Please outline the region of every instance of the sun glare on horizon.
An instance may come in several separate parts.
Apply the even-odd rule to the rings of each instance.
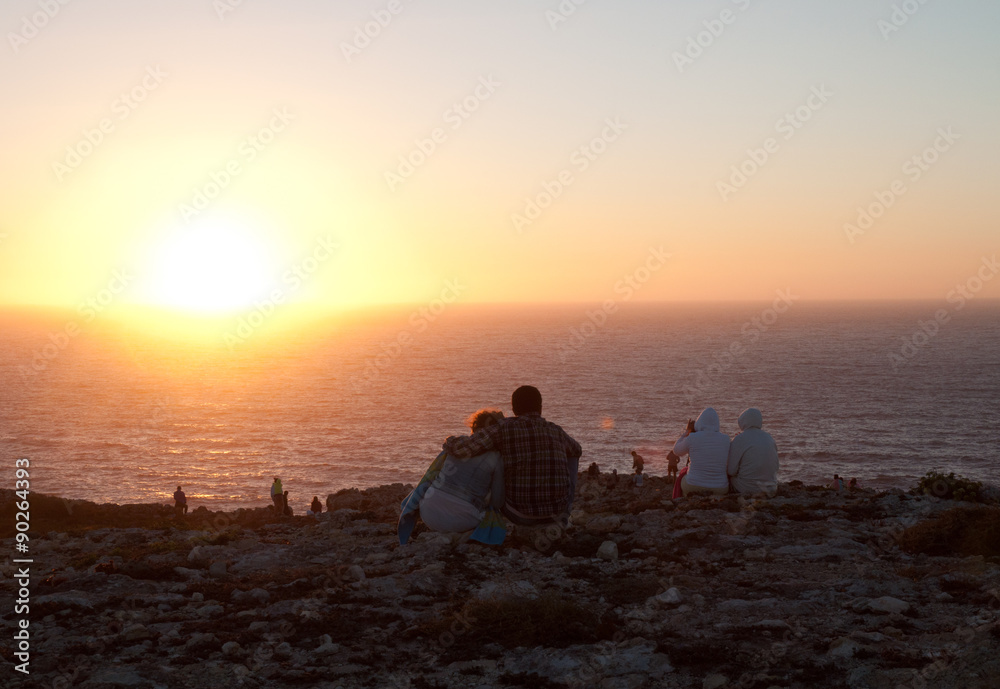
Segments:
[[[275,269],[267,244],[249,229],[232,223],[214,222],[191,226],[166,237],[155,249],[150,259],[149,278],[143,299],[148,305],[202,314],[223,313],[245,308],[267,291],[273,280]]]

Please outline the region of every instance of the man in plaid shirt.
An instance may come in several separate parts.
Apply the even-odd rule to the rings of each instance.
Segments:
[[[572,501],[582,449],[579,443],[569,436],[561,427],[544,419],[541,415],[541,393],[533,386],[522,386],[512,394],[513,418],[506,418],[469,436],[452,436],[444,443],[444,450],[457,458],[469,458],[493,450],[500,451],[504,465],[505,504],[502,512],[514,523],[528,526],[558,520],[567,515]]]

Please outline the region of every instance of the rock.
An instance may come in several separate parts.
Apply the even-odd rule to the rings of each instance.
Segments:
[[[238,604],[255,604],[261,606],[266,605],[270,599],[270,593],[263,589],[259,588],[255,588],[248,591],[234,590],[231,594],[231,601]]]
[[[327,512],[334,512],[341,509],[361,509],[363,497],[359,490],[354,488],[340,490],[335,494],[329,494],[326,501]]]
[[[138,674],[134,668],[118,666],[110,666],[108,667],[98,667],[88,680],[88,686],[135,687],[142,687],[149,686],[148,681]],[[57,681],[52,684],[58,684]]]
[[[498,596],[500,591],[500,587],[498,583],[493,581],[485,581],[475,590],[473,594],[477,599],[484,600],[494,598]]]
[[[536,587],[531,582],[524,580],[514,582],[513,589],[514,595],[531,599],[535,599],[539,597],[539,593]]]
[[[601,559],[610,560],[614,561],[618,559],[618,547],[616,543],[612,541],[604,541],[597,550],[597,557]]]
[[[858,630],[851,632],[850,637],[856,639],[870,643],[880,643],[886,640],[886,636],[879,632],[866,632],[861,630]]]
[[[217,640],[214,634],[208,633],[193,633],[184,645],[185,649],[190,650],[194,650],[208,646],[215,643]]]
[[[608,515],[601,515],[593,517],[586,522],[586,530],[599,533],[608,533],[618,530],[622,523],[622,517],[614,514]]]
[[[88,610],[95,608],[95,601],[93,595],[82,591],[74,590],[66,591],[66,592],[37,596],[33,602],[39,604],[56,604],[63,607],[69,608],[73,607]]]
[[[225,611],[223,605],[214,604],[210,604],[198,608],[197,613],[199,616],[204,618],[215,617],[223,615]]]
[[[207,566],[211,560],[211,551],[205,546],[196,546],[188,553],[187,561],[196,566]]]
[[[653,653],[649,659],[649,675],[654,679],[660,679],[664,674],[672,673],[674,669],[671,663],[668,655],[661,653]]]
[[[719,674],[712,674],[705,677],[702,684],[702,689],[719,689],[727,685],[729,680],[726,676]]]
[[[320,639],[320,644],[314,652],[314,654],[321,656],[337,654],[340,650],[340,646],[332,642],[331,636],[327,634],[322,636]]]
[[[848,673],[847,680],[848,687],[851,689],[870,689],[872,686],[871,681],[872,671],[870,667],[862,666],[853,669]]]
[[[841,637],[832,641],[829,647],[828,655],[838,658],[853,658],[860,646],[860,645],[851,639],[846,637]]]
[[[867,609],[874,612],[890,614],[894,613],[901,614],[906,613],[910,608],[910,604],[904,601],[888,596],[879,598],[868,601],[867,605]]]
[[[681,603],[683,599],[678,589],[674,587],[672,587],[654,597],[657,603],[668,605],[677,605]]]
[[[127,641],[139,641],[151,638],[152,634],[143,624],[134,624],[125,628],[122,634],[123,638]]]
[[[405,592],[404,586],[401,586],[397,578],[390,576],[366,579],[365,583],[369,591],[374,595],[382,597],[397,597],[402,596]]]
[[[81,654],[94,662],[73,684],[83,687],[221,686],[266,687],[407,686],[424,677],[428,686],[486,687],[509,675],[521,686],[572,686],[617,689],[667,686],[765,689],[828,685],[854,689],[890,689],[924,679],[929,686],[971,687],[1000,672],[995,632],[998,573],[993,560],[910,554],[897,548],[888,535],[954,507],[954,503],[860,491],[836,499],[812,487],[783,483],[778,497],[765,503],[697,498],[671,504],[668,481],[649,475],[641,505],[629,485],[600,485],[576,496],[575,527],[545,548],[454,546],[447,537],[424,531],[407,548],[396,547],[393,531],[404,486],[345,492],[341,502],[356,505],[315,520],[274,520],[266,507],[225,516],[231,530],[224,546],[205,541],[220,532],[177,524],[169,530],[158,528],[173,513],[160,505],[100,506],[75,510],[69,535],[52,538],[34,597],[41,626],[31,642],[46,680],[62,683],[51,671]],[[478,607],[511,613],[537,595],[556,595],[567,603],[565,642],[552,649],[541,643],[515,644],[518,635],[500,628],[471,656],[465,617],[452,625],[455,604],[469,600],[472,627]],[[673,669],[664,648],[679,659],[686,646],[705,660]],[[147,523],[129,513],[147,511],[157,528],[107,528],[104,523]],[[600,631],[575,623],[571,605],[595,615]],[[222,522],[205,510],[189,523],[197,527]],[[712,649],[737,653],[736,658],[711,658]],[[113,562],[115,567],[92,574],[96,562]],[[452,642],[461,645],[457,656],[444,652]]]

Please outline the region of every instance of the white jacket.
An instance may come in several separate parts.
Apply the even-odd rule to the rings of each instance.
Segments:
[[[676,443],[673,449],[675,453],[681,456],[689,454],[691,459],[690,468],[686,477],[689,484],[707,489],[728,488],[729,484],[726,472],[730,446],[730,436],[720,432],[720,423],[718,413],[712,408],[706,408],[695,421],[695,432],[681,438]]]

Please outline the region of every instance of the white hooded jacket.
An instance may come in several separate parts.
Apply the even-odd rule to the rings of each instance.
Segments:
[[[775,441],[770,434],[762,430],[762,415],[759,409],[751,408],[744,411],[740,416],[738,422],[742,432],[733,439],[729,452],[727,472],[731,478],[732,488],[741,493],[753,493],[762,492],[772,497],[776,494],[779,463],[778,453]]]
[[[686,478],[689,484],[707,489],[728,488],[729,484],[726,471],[730,445],[730,439],[728,435],[720,432],[720,423],[718,413],[711,407],[705,409],[695,422],[695,432],[679,439],[673,448],[675,453],[681,456],[690,454],[691,464]]]

